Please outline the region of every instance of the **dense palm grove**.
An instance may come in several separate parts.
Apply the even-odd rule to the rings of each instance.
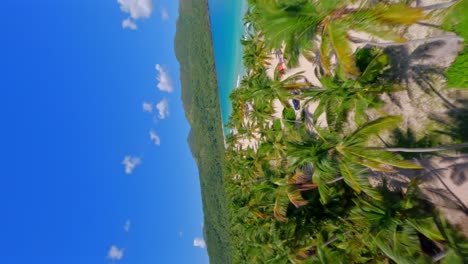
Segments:
[[[247,71],[239,86],[231,95],[233,110],[228,126],[233,133],[226,135],[225,186],[229,201],[233,263],[468,263],[468,241],[457,228],[449,224],[438,210],[423,194],[418,177],[411,179],[404,187],[397,189],[388,187],[385,175],[404,171],[416,171],[421,168],[418,162],[406,159],[392,148],[392,137],[388,134],[400,125],[403,118],[383,112],[381,96],[410,88],[396,78],[389,78],[389,56],[382,46],[377,44],[354,50],[351,45],[359,40],[354,39],[347,33],[352,30],[364,32],[381,40],[388,45],[405,43],[404,30],[415,23],[423,23],[433,16],[443,16],[457,5],[456,1],[446,5],[419,7],[411,1],[277,0],[249,0],[249,8],[244,19],[249,32],[244,40],[244,63]],[[289,69],[298,65],[300,56],[304,56],[316,66],[316,74],[322,84],[316,87],[299,72],[286,77],[277,69],[273,77],[268,76],[269,59],[275,51],[281,49]],[[290,100],[300,101],[302,105],[317,103],[313,115],[309,118],[303,112],[297,119]],[[432,141],[424,146],[441,143],[450,144],[449,148],[461,151],[468,146],[456,137],[443,141]],[[282,117],[276,117],[273,105],[275,99],[284,107]],[[380,173],[379,181],[370,182],[370,174]],[[326,125],[319,126],[319,116],[325,116]],[[241,142],[256,142],[247,148]]]

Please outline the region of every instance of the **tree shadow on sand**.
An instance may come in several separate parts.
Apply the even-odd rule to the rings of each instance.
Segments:
[[[466,205],[467,201],[463,201],[459,196],[460,192],[452,189],[458,189],[467,181],[468,163],[468,155],[455,155],[451,156],[434,157],[429,159],[420,159],[419,161],[422,166],[424,171],[421,176],[422,181],[432,182],[426,185],[425,191],[430,194],[429,197],[433,202],[434,204],[438,204],[445,207],[450,208],[448,205],[455,207],[451,209],[458,209],[468,216],[468,209]]]
[[[385,78],[389,81],[399,83],[409,88],[413,83],[426,94],[436,94],[444,103],[449,108],[455,108],[452,102],[442,94],[436,86],[437,85],[435,80],[438,78],[445,78],[443,67],[436,65],[437,60],[440,55],[440,50],[445,48],[448,43],[443,40],[439,40],[423,44],[419,46],[411,52],[410,51],[408,45],[391,46],[384,49],[384,53],[388,54],[390,59],[390,69],[386,71]],[[407,93],[410,98],[414,97],[414,91],[408,88]],[[390,98],[392,102],[401,107],[401,106],[397,99],[391,96]]]
[[[435,131],[441,134],[451,137],[454,141],[459,142],[468,142],[468,99],[459,99],[456,103],[461,107],[448,109],[446,115],[431,115],[430,119],[440,124],[443,129]],[[462,149],[459,151],[463,152],[468,153],[468,149]]]
[[[446,208],[459,210],[468,217],[468,212],[467,201],[460,197],[460,192],[463,191],[464,185],[468,179],[468,155],[464,154],[450,155],[414,158],[413,161],[418,164],[424,169],[418,170],[400,170],[393,172],[371,172],[371,180],[386,184],[390,190],[404,193],[410,182],[417,181],[421,188],[423,196],[422,198],[437,206]]]
[[[371,180],[384,184],[391,190],[404,193],[411,181],[416,181],[420,184],[424,199],[439,207],[458,210],[468,217],[468,200],[459,197],[463,192],[464,185],[468,179],[468,154],[460,153],[445,154],[440,152],[428,153],[424,153],[424,157],[421,153],[406,153],[402,152],[401,155],[407,160],[411,160],[415,163],[421,165],[422,169],[418,170],[408,170],[402,169],[392,172],[371,172]],[[443,144],[438,140],[437,133],[448,135],[452,137],[457,141],[462,140],[466,140],[468,128],[467,119],[468,121],[468,109],[461,108],[462,111],[448,110],[448,114],[453,120],[445,120],[446,131],[432,131],[432,133],[427,133],[422,137],[418,138],[414,132],[408,128],[406,131],[401,129],[395,129],[390,137],[393,147],[418,148],[429,148]],[[437,121],[440,122],[445,121],[442,119]]]
[[[401,170],[391,173],[373,173],[378,175],[379,181],[385,181],[389,188],[398,191],[406,189],[411,180],[420,181],[425,198],[434,204],[446,208],[459,210],[468,216],[468,200],[459,197],[463,190],[463,185],[468,181],[468,158],[467,149],[458,149],[456,153],[447,154],[443,152],[424,153],[424,157],[421,153],[400,153],[406,160],[412,160],[424,169],[418,170]],[[465,99],[457,101],[458,108],[450,108],[444,113],[439,116],[433,114],[430,118],[440,124],[443,130],[423,131],[423,136],[417,137],[415,132],[408,128],[405,130],[398,128],[394,130],[390,137],[392,143],[392,147],[417,148],[429,148],[439,146],[444,144],[440,139],[440,135],[448,136],[455,142],[468,142],[468,100]]]
[[[434,132],[428,131],[424,131],[424,136],[420,138],[417,138],[416,134],[411,128],[407,127],[406,131],[400,128],[394,129],[390,137],[392,143],[392,147],[399,148],[397,147],[408,148],[428,148],[435,147],[441,145],[437,137]],[[406,159],[419,158],[420,153],[402,152],[400,155]],[[425,155],[437,155],[430,152],[429,153],[425,153]]]

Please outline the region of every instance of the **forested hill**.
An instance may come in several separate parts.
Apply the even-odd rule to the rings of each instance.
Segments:
[[[204,214],[204,233],[210,259],[210,263],[218,263],[227,264],[231,263],[230,254],[228,222],[227,215],[227,201],[224,193],[223,168],[224,147],[220,107],[212,41],[208,4],[207,0],[180,0],[179,5],[179,17],[177,23],[177,30],[175,38],[175,52],[180,65],[180,76],[182,87],[182,99],[186,116],[191,126],[191,131],[188,139],[192,153],[197,163],[199,171]]]

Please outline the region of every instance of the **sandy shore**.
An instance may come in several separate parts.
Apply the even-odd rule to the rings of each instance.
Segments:
[[[303,72],[303,76],[314,86],[320,87],[321,84],[314,71],[317,66],[311,62],[307,60],[304,56],[299,56],[299,66],[292,69],[288,69],[284,63],[285,72],[282,78],[286,78],[290,76],[299,72]],[[304,110],[306,125],[307,128],[312,131],[314,125],[312,120],[314,112],[319,103],[315,102],[309,102],[306,106],[304,100],[300,100],[300,110],[295,110],[296,114],[296,120],[300,120],[302,114],[302,110]],[[276,66],[280,63],[280,58],[273,56],[269,61],[271,66],[267,69],[267,75],[273,79]],[[282,112],[284,107],[278,100],[274,100],[273,104],[275,112],[274,115],[275,118],[282,118]],[[326,120],[325,115],[321,115],[317,121],[317,126],[326,126]],[[289,100],[291,107],[292,105],[292,100]]]

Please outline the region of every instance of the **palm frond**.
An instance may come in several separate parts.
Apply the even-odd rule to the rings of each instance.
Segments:
[[[371,82],[375,80],[376,78],[388,64],[389,63],[389,59],[388,55],[384,54],[380,54],[380,55],[375,56],[367,66],[363,73],[361,74],[359,78],[359,82],[364,83]]]
[[[366,170],[358,165],[349,162],[343,161],[339,163],[340,172],[343,177],[346,184],[359,194],[363,191],[365,193],[372,198],[376,200],[381,200],[382,198],[378,191],[373,188],[370,183],[368,179]]]
[[[410,225],[415,229],[428,238],[435,241],[443,241],[444,239],[443,235],[440,232],[437,228],[434,222],[433,218],[429,217],[428,218],[422,219],[409,219],[407,220]]]
[[[274,218],[281,222],[286,222],[288,219],[286,215],[287,213],[287,208],[289,204],[289,200],[287,195],[286,192],[280,190],[278,191],[277,192],[277,196],[275,202],[273,211],[274,211]]]
[[[343,24],[332,22],[330,22],[326,29],[328,32],[330,39],[330,41],[336,55],[339,67],[343,70],[346,75],[356,76],[360,73],[356,66],[354,59],[352,55],[352,51],[347,38],[347,28]]]
[[[352,100],[354,108],[354,118],[355,122],[358,126],[362,125],[366,122],[368,118],[367,117],[366,111],[368,107],[366,100],[359,95],[356,95]]]
[[[326,31],[324,31],[321,37],[322,38],[320,48],[320,62],[324,70],[326,75],[331,75],[331,62],[330,64],[332,53],[332,43],[330,38],[330,34]]]
[[[315,169],[312,178],[313,176],[313,182],[317,184],[321,202],[324,204],[328,203],[333,194],[333,187],[330,185],[326,183],[334,179],[334,175],[330,172],[335,170],[331,167],[333,166],[327,162],[322,162],[322,164],[319,168]],[[324,169],[324,167],[328,167],[328,169]]]
[[[410,25],[414,23],[428,18],[428,16],[424,13],[422,9],[418,8],[411,7],[405,4],[387,4],[379,3],[369,8],[369,12],[372,17],[381,22],[390,25]]]
[[[370,136],[375,135],[386,129],[390,129],[394,128],[397,124],[401,122],[401,117],[397,116],[389,116],[385,117],[379,118],[373,121],[369,122],[360,128],[350,135],[351,136],[346,137],[346,141],[349,140],[351,141],[359,139],[364,140],[368,139]]]
[[[289,187],[287,193],[289,200],[296,208],[298,208],[307,204],[308,202],[302,196],[299,190],[298,190],[293,187]]]
[[[375,164],[381,164],[381,170],[381,171],[385,171],[386,167],[382,167],[382,165],[387,165],[399,168],[412,169],[421,169],[421,166],[407,161],[402,160],[401,156],[396,155],[393,153],[382,150],[370,149],[360,149],[346,148],[345,151],[350,154],[354,156],[371,162]]]

